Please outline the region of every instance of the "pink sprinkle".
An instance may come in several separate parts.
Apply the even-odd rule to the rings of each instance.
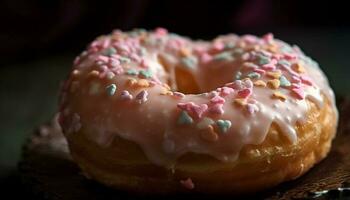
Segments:
[[[297,55],[293,53],[285,53],[284,52],[283,57],[288,60],[292,60],[297,58]]]
[[[301,88],[301,87],[300,83],[292,83],[291,87],[294,88]]]
[[[141,63],[140,63],[142,68],[148,68],[148,67],[147,63],[145,59],[141,59]]]
[[[276,54],[278,53],[274,54],[273,53],[272,58],[273,58],[277,60],[278,60],[282,59],[282,55],[280,54]]]
[[[238,94],[239,98],[245,98],[249,97],[252,93],[252,89],[248,88],[238,91]]]
[[[192,113],[194,114],[195,118],[200,119],[205,112],[208,108],[207,104],[203,104],[199,105],[193,105],[191,109]]]
[[[159,28],[156,28],[155,32],[157,36],[164,36],[168,33],[167,29],[161,27],[157,27]]]
[[[234,82],[228,83],[227,82],[226,86],[234,89],[241,90],[243,87],[242,81],[240,80],[235,80]]]
[[[307,85],[312,86],[313,85],[312,81],[310,77],[306,75],[302,75],[301,78],[301,82]]]
[[[292,80],[291,78],[292,83],[300,83],[301,81],[301,79],[300,78],[296,76],[292,76]]]
[[[136,98],[137,100],[140,104],[146,102],[148,99],[147,100],[148,92],[144,90],[141,91],[141,92],[137,94]]]
[[[180,92],[173,92],[173,95],[178,98],[181,99],[185,97],[185,94],[184,94]]]
[[[225,99],[219,96],[213,96],[215,97],[211,98],[210,102],[214,104],[221,104],[225,103]]]
[[[203,53],[200,58],[201,58],[201,62],[203,63],[207,63],[211,61],[212,60],[212,56],[207,53]]]
[[[108,47],[110,43],[110,39],[104,39],[102,42],[102,46],[103,48],[107,48]]]
[[[271,43],[273,41],[274,37],[272,33],[269,33],[263,36],[263,40],[267,43]]]
[[[130,100],[134,97],[126,90],[124,90],[121,92],[121,96],[120,96],[122,100]]]
[[[304,90],[303,92],[302,88],[292,88],[292,91],[295,96],[300,100],[304,99],[305,97]]]
[[[276,69],[276,66],[270,63],[263,65],[262,66],[262,67],[264,70],[271,71]]]
[[[222,96],[226,96],[234,92],[234,89],[233,89],[229,87],[224,87],[226,86],[222,87],[220,93]]]
[[[191,179],[192,178],[189,178],[185,180],[180,180],[180,184],[187,189],[191,190],[194,189],[195,186]]]
[[[109,59],[107,56],[99,55],[96,60],[97,61],[102,61],[106,63],[108,63]]]
[[[245,61],[250,59],[251,55],[250,54],[246,52],[247,53],[244,53],[241,57],[241,59]]]
[[[254,69],[253,71],[258,73],[262,75],[266,73],[266,71],[262,69]]]
[[[223,104],[215,104],[213,105],[209,108],[209,110],[210,112],[216,114],[223,114],[224,112],[223,108]]]
[[[214,41],[213,48],[214,50],[219,51],[223,50],[224,49],[224,45],[223,42],[216,41],[215,43]]]
[[[194,104],[195,105],[193,102],[190,102],[186,103],[178,103],[177,106],[179,108],[182,110],[184,110],[188,112],[192,111],[191,110],[191,106],[192,108]]]
[[[247,104],[247,110],[249,114],[254,114],[257,110],[257,109],[256,105],[252,104]]]

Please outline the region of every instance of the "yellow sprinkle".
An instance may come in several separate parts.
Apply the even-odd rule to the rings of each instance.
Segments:
[[[246,100],[242,98],[238,98],[234,100],[234,103],[239,106],[243,106],[247,105]]]
[[[201,134],[200,135],[202,139],[210,142],[214,142],[218,140],[218,135],[214,130],[213,126],[211,125],[209,125],[206,130],[201,131]]]
[[[163,86],[168,90],[171,90],[170,86],[168,84],[164,83],[163,82]]]
[[[266,87],[266,83],[262,80],[258,80],[254,82],[254,85],[260,87]]]
[[[275,98],[280,99],[278,100],[285,101],[287,98],[287,96],[286,96],[280,92],[277,91],[273,93],[272,97]]]
[[[174,93],[168,90],[169,89],[164,88],[160,94],[163,95],[171,95]]]
[[[280,84],[280,81],[277,79],[272,79],[274,80],[269,80],[267,83],[268,87],[272,89],[276,89],[279,88]]]
[[[277,46],[273,43],[274,44],[270,44],[269,47],[268,45],[266,49],[271,52],[274,53],[278,52],[277,51]]]
[[[282,74],[281,73],[280,71],[276,71],[272,72],[267,72],[267,74],[266,75],[271,78],[278,79],[280,78]]]
[[[133,86],[138,82],[137,80],[133,78],[129,78],[127,82],[128,85]]]
[[[180,54],[185,57],[187,57],[191,55],[191,53],[190,49],[186,48],[181,48],[180,50]]]
[[[99,76],[99,72],[96,70],[91,71],[88,75],[88,77],[90,77],[95,78]]]
[[[72,76],[75,77],[76,77],[80,75],[81,74],[79,70],[75,69],[74,71],[73,69]]]
[[[148,80],[144,79],[140,79],[139,81],[138,79],[137,86],[142,87],[149,87],[149,83]]]
[[[298,63],[294,63],[292,66],[292,69],[298,73],[302,73],[306,71],[305,70],[303,66],[299,61]]]

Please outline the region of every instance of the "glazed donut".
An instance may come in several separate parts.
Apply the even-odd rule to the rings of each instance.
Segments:
[[[114,31],[111,35],[100,36],[94,41],[75,59],[72,71],[63,85],[60,100],[60,114],[59,121],[69,145],[71,155],[87,177],[117,189],[143,193],[161,193],[165,194],[187,192],[233,194],[259,191],[296,178],[308,171],[313,165],[323,159],[330,149],[332,139],[335,135],[338,118],[334,95],[325,76],[316,62],[304,55],[297,46],[291,46],[282,41],[275,39],[271,33],[260,38],[252,35],[239,36],[232,34],[220,36],[209,42],[200,40],[194,41],[167,31],[164,27],[152,31],[138,29],[128,32]]]

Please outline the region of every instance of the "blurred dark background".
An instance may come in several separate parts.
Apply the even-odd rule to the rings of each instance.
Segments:
[[[268,32],[273,32],[275,37],[300,46],[306,53],[320,63],[321,67],[327,74],[333,87],[338,95],[347,95],[350,87],[347,82],[350,71],[348,66],[350,38],[350,21],[349,8],[346,1],[296,1],[260,0],[213,1],[155,0],[125,0],[103,1],[75,0],[35,0],[31,1],[3,0],[0,3],[0,191],[10,191],[18,182],[16,170],[16,164],[20,158],[21,146],[33,128],[51,118],[57,109],[57,92],[61,80],[67,75],[75,55],[81,52],[89,42],[99,35],[109,33],[114,29],[129,30],[137,27],[151,29],[161,26],[166,28],[170,31],[195,38],[210,39],[220,34],[230,33],[263,35]]]

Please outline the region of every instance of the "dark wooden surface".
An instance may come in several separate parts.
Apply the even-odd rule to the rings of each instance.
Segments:
[[[79,169],[72,161],[69,155],[65,140],[60,132],[55,120],[52,122],[42,126],[34,132],[24,148],[22,159],[19,165],[20,177],[28,192],[29,191],[39,199],[59,199],[63,200],[74,199],[94,200],[95,199],[125,199],[138,196],[107,188],[93,181],[85,179],[80,173]],[[340,121],[337,136],[333,143],[332,149],[327,158],[313,168],[306,174],[297,180],[285,183],[271,190],[245,197],[251,197],[259,199],[302,199],[306,198],[319,199],[350,199],[350,114],[350,101],[344,101],[339,105],[340,111]],[[165,197],[168,199],[175,199],[187,197],[200,197],[205,199],[218,198],[217,196],[204,196],[192,194],[194,195],[177,196]],[[226,199],[232,199],[232,197],[225,196],[219,198]],[[166,198],[164,197],[151,197],[154,198]]]

